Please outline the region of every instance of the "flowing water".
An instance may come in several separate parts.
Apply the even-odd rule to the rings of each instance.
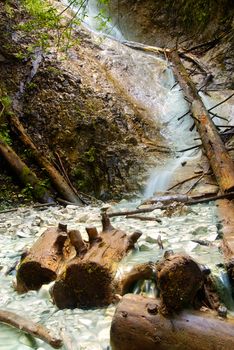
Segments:
[[[31,291],[26,294],[19,295],[13,290],[14,272],[9,275],[5,275],[7,271],[18,259],[25,247],[30,247],[46,228],[57,225],[59,221],[67,223],[69,229],[79,229],[86,239],[85,226],[94,225],[100,230],[100,207],[89,207],[81,208],[73,206],[67,206],[66,208],[58,207],[43,209],[20,209],[13,213],[0,214],[0,233],[1,237],[0,264],[0,307],[5,308],[26,316],[35,321],[39,321],[63,338],[64,342],[63,350],[107,350],[109,346],[109,330],[115,306],[111,305],[107,308],[88,310],[59,310],[52,304],[49,294],[49,286],[43,286],[39,292]],[[107,37],[102,43],[101,59],[118,77],[120,82],[131,97],[137,99],[155,121],[160,123],[162,135],[173,152],[172,156],[161,160],[158,167],[150,170],[149,180],[144,193],[145,198],[150,196],[156,191],[163,191],[167,189],[173,175],[183,162],[192,160],[197,161],[200,157],[200,152],[192,150],[182,153],[177,151],[195,145],[196,131],[188,131],[194,122],[188,117],[178,120],[189,108],[178,86],[175,86],[173,75],[167,62],[159,58],[129,49]],[[226,272],[219,263],[223,263],[223,257],[218,248],[219,244],[216,211],[215,205],[204,204],[186,208],[181,212],[171,217],[164,216],[164,211],[157,209],[152,214],[161,218],[162,224],[150,221],[143,222],[132,219],[117,217],[112,219],[113,225],[130,233],[140,229],[143,233],[134,251],[124,258],[119,267],[118,274],[122,274],[138,263],[150,261],[156,261],[162,257],[165,250],[171,249],[177,252],[189,254],[201,263],[209,266],[217,280],[224,303],[229,309],[230,313],[233,309],[233,302]],[[0,350],[7,350],[52,349],[49,345],[26,335],[7,326],[0,325]],[[157,292],[154,285],[147,281],[143,284],[136,286],[135,293],[145,293],[150,296],[155,296]],[[84,20],[94,31],[98,28],[94,19],[97,8],[94,1],[89,3],[89,16]],[[137,205],[136,201],[130,202],[123,200],[111,210],[128,209]],[[115,35],[117,39],[124,39],[119,31],[109,22],[108,34]],[[207,106],[213,106],[217,99],[203,94],[202,98]],[[193,238],[211,241],[211,246],[202,246],[191,241]],[[221,115],[231,116],[233,109],[221,107],[218,111]],[[164,250],[159,250],[157,243],[159,233],[163,242]],[[118,70],[125,65],[126,69],[120,74]]]

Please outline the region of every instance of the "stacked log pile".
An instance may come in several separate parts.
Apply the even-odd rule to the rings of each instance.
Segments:
[[[56,280],[52,290],[52,296],[55,303],[59,308],[92,307],[98,307],[109,304],[114,300],[115,294],[115,274],[117,270],[118,263],[134,246],[141,234],[139,230],[130,235],[128,235],[123,231],[114,228],[111,224],[109,218],[105,212],[102,212],[102,220],[103,230],[99,235],[95,227],[90,227],[86,229],[90,240],[87,242],[83,240],[79,231],[75,230],[67,231],[66,226],[60,224],[58,228],[47,229],[43,234],[27,253],[23,257],[19,265],[17,272],[17,289],[20,293],[31,289],[38,290],[44,284]]]

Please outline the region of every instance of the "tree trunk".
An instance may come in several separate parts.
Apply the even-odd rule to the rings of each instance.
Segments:
[[[234,190],[234,164],[225,147],[217,130],[208,113],[198,93],[194,84],[189,77],[186,70],[181,61],[177,52],[174,51],[166,53],[173,64],[173,72],[191,105],[190,108],[204,147],[207,156],[218,184],[222,192],[230,192]]]
[[[151,262],[147,263],[139,264],[135,266],[127,273],[126,273],[119,279],[118,284],[118,288],[117,290],[118,294],[123,295],[127,293],[130,293],[132,288],[134,284],[141,280],[152,280],[156,282],[156,264],[154,263],[149,263]]]
[[[233,285],[234,285],[234,201],[231,201],[223,199],[224,200],[220,200],[217,202],[218,210],[218,214],[220,218],[220,224],[221,224],[219,228],[221,232],[223,240],[223,242],[222,247],[225,259],[225,263],[227,268],[228,274],[231,280]]]
[[[33,197],[40,202],[44,203],[53,202],[52,198],[44,186],[42,186],[41,181],[37,177],[35,173],[29,169],[29,168],[13,150],[13,149],[2,140],[0,140],[0,154],[6,161],[16,176],[24,186],[30,186],[32,191]]]
[[[129,250],[133,248],[136,241],[142,234],[138,231],[129,236],[123,231],[113,228],[105,212],[102,216],[103,231],[97,236],[96,231],[93,240],[93,235],[89,233],[90,241],[88,251],[81,256],[71,261],[64,269],[53,287],[52,294],[55,303],[59,308],[92,307],[98,307],[110,304],[113,301],[115,292],[115,283],[114,278],[117,270],[118,262],[126,255]],[[90,232],[90,228],[87,230]]]
[[[66,226],[59,224],[58,228],[50,228],[45,231],[39,238],[31,248],[22,259],[19,265],[17,272],[17,285],[16,287],[17,291],[21,293],[30,290],[38,290],[42,285],[50,282],[56,279],[57,273],[64,258],[63,250],[65,242],[68,238],[66,230]]]
[[[159,313],[159,302],[155,299],[147,298],[137,295],[129,294],[124,296],[118,305],[112,321],[111,330],[111,345],[113,350],[170,350],[174,349],[183,350],[227,350],[234,349],[234,320],[220,320],[213,312],[184,311],[177,315],[170,316],[170,318],[165,317]]]
[[[10,117],[10,121],[13,126],[17,129],[20,138],[26,147],[30,149],[34,158],[41,167],[41,168],[45,169],[55,188],[62,197],[70,202],[82,205],[81,201],[68,184],[61,174],[57,170],[42,153],[37,149],[35,145],[31,139],[27,134],[23,126],[16,115],[12,114]]]

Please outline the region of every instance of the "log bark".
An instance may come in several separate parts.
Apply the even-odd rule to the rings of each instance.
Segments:
[[[156,283],[156,264],[150,262],[148,263],[139,264],[133,267],[129,272],[124,274],[122,278],[118,281],[118,286],[117,293],[121,295],[123,295],[127,293],[130,293],[132,288],[134,284],[141,280],[154,280]]]
[[[176,196],[173,197],[174,202],[178,202],[183,203],[186,205],[190,205],[202,203],[207,203],[211,201],[215,201],[221,199],[233,199],[234,197],[234,192],[227,192],[229,193],[215,195],[210,197],[210,193],[201,195],[193,196],[182,195],[184,197],[184,201],[181,201],[181,195],[180,195],[179,195],[176,200]],[[151,208],[139,209],[139,212],[148,212],[152,211],[156,209],[166,209],[170,206],[171,202],[168,202],[166,207],[165,205],[159,206],[152,206]],[[160,202],[160,197],[155,197],[140,204],[140,206],[150,204],[162,203],[163,204],[166,202],[162,201]],[[121,214],[119,213],[111,213],[110,216],[118,216]],[[124,215],[128,215],[126,211]],[[186,199],[187,196],[187,201]]]
[[[40,324],[32,322],[32,320],[29,320],[17,314],[10,311],[4,310],[0,310],[0,322],[1,322],[14,327],[22,331],[40,339],[44,341],[49,344],[56,349],[61,347],[62,345],[62,340],[57,338],[50,333],[48,329],[44,326]]]
[[[64,258],[63,250],[65,242],[67,238],[66,226],[62,225],[59,225],[58,228],[51,228],[46,230],[39,238],[27,253],[25,254],[20,263],[17,272],[17,283],[16,287],[17,291],[21,293],[26,292],[29,290],[38,290],[42,285],[50,282],[56,279],[57,273]]]
[[[64,178],[50,162],[43,153],[39,151],[31,139],[27,134],[26,131],[16,115],[12,114],[11,113],[10,120],[11,123],[17,131],[21,140],[26,147],[30,149],[34,158],[41,167],[41,168],[45,170],[52,182],[55,188],[58,192],[64,199],[77,204],[82,205],[83,203],[68,184]]]
[[[159,313],[160,306],[159,302],[155,299],[146,298],[141,296],[129,294],[124,296],[118,305],[112,321],[111,330],[111,345],[113,350],[170,350],[174,349],[183,350],[229,350],[234,348],[234,320],[220,320],[213,312],[185,311],[179,314],[171,316],[168,318]]]
[[[173,65],[173,69],[175,76],[184,92],[186,97],[190,103],[191,112],[197,127],[199,133],[201,137],[202,143],[214,174],[221,191],[224,192],[229,192],[234,191],[234,164],[223,143],[219,134],[218,133],[216,128],[209,115],[209,113],[205,107],[198,93],[194,84],[189,77],[187,72],[181,61],[177,52],[173,51],[167,54]]]
[[[234,285],[234,201],[231,201],[223,199],[217,202],[218,212],[219,220],[220,218],[219,229],[220,233],[223,239],[222,245],[222,249],[224,254],[225,263],[229,277],[233,285]]]
[[[191,306],[199,289],[203,286],[204,281],[202,272],[200,267],[190,256],[184,255],[178,255],[170,255],[165,258],[156,266],[157,272],[157,285],[160,291],[160,298],[162,302],[162,309],[161,311],[169,314],[175,311],[181,310],[185,307]]]
[[[102,216],[103,231],[93,240],[92,234],[89,249],[83,256],[73,259],[63,270],[54,285],[52,291],[52,296],[55,303],[59,308],[92,307],[98,307],[110,304],[113,301],[115,292],[115,282],[114,278],[117,270],[118,262],[126,255],[129,250],[133,248],[135,243],[142,233],[138,231],[129,236],[124,232],[113,227],[105,211]]]
[[[2,140],[0,140],[0,154],[5,160],[14,173],[21,183],[25,186],[30,186],[32,191],[33,197],[40,202],[44,203],[53,202],[53,198],[46,188],[42,186],[41,182],[33,171],[32,172],[29,168],[22,160],[14,151],[13,149]]]

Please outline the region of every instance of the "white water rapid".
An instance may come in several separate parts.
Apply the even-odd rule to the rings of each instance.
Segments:
[[[15,292],[12,285],[15,277],[15,271],[5,276],[6,271],[17,261],[25,247],[30,247],[46,228],[56,226],[60,222],[68,223],[68,229],[79,229],[86,239],[85,226],[95,225],[100,231],[100,207],[90,207],[81,208],[74,206],[58,207],[44,209],[21,208],[12,213],[0,213],[0,308],[4,308],[14,311],[35,321],[41,322],[64,339],[64,344],[62,350],[105,350],[110,349],[109,340],[110,325],[115,308],[113,304],[106,308],[89,310],[58,310],[52,303],[48,290],[49,286],[43,286],[39,292],[33,291],[20,295]],[[198,160],[200,156],[200,151],[193,150],[182,153],[177,151],[196,145],[197,131],[188,131],[194,122],[187,116],[179,121],[178,118],[188,111],[188,106],[179,87],[175,83],[172,72],[166,61],[155,56],[132,50],[117,42],[116,39],[123,40],[121,32],[109,22],[108,35],[115,35],[115,40],[95,33],[99,28],[94,18],[97,14],[96,1],[90,1],[85,23],[92,27],[93,39],[100,43],[100,60],[118,80],[123,89],[130,97],[141,105],[147,113],[160,127],[161,132],[167,144],[172,150],[172,156],[159,160],[160,164],[155,168],[150,170],[149,180],[145,190],[144,197],[149,197],[156,191],[163,191],[167,189],[177,169],[181,168],[181,163]],[[214,205],[203,204],[187,208],[179,215],[168,217],[164,215],[164,211],[157,209],[152,213],[162,220],[161,224],[150,221],[143,222],[133,219],[127,219],[123,217],[116,217],[112,219],[113,225],[130,233],[137,229],[143,232],[136,249],[121,262],[118,273],[122,273],[129,270],[135,264],[148,261],[155,261],[161,258],[166,250],[172,249],[176,252],[187,253],[202,264],[208,265],[216,279],[220,289],[223,301],[231,313],[234,307],[226,272],[220,265],[223,261],[223,257],[219,250],[218,230],[217,226],[216,209]],[[51,350],[52,348],[44,342],[25,335],[21,332],[0,324],[0,350]],[[152,284],[148,283],[136,286],[135,293],[146,293],[150,296],[154,296],[157,292]],[[217,108],[218,113],[233,120],[233,106],[228,105]],[[210,107],[223,98],[213,94],[211,98],[206,95],[202,95],[205,104]],[[136,204],[123,200],[114,206],[110,210],[127,209]],[[202,246],[192,241],[194,239],[207,240],[211,242],[211,246]],[[164,250],[158,250],[157,239],[159,233],[163,242]]]

